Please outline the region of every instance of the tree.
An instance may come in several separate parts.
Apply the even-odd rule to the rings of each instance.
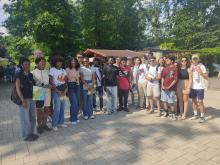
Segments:
[[[29,39],[35,43],[42,44],[46,46],[52,51],[62,51],[66,53],[78,51],[79,45],[78,41],[79,37],[79,23],[74,11],[74,7],[70,1],[64,0],[52,0],[54,1],[46,0],[23,0],[21,1],[16,1],[4,7],[5,11],[9,14],[9,18],[6,20],[5,25],[8,28],[11,35],[24,39],[24,38]]]

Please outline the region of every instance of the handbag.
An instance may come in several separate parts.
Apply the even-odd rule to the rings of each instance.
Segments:
[[[15,85],[12,89],[11,94],[11,101],[17,105],[22,105],[22,102],[20,98],[17,93],[16,88],[16,87]]]

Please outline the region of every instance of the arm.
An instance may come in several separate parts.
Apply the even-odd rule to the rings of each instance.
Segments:
[[[50,74],[49,76],[49,83],[50,83],[52,87],[52,91],[53,90],[58,93],[59,97],[61,94],[61,93],[56,87],[54,83],[53,78]]]
[[[16,85],[16,91],[18,95],[22,102],[22,106],[25,108],[27,108],[27,104],[20,89],[21,88],[21,84],[20,79],[16,78],[15,87]]]
[[[170,89],[171,88],[177,83],[178,79],[178,72],[176,68],[174,71],[174,79],[172,83],[171,83],[169,87],[166,88]]]
[[[188,70],[189,77],[189,81],[188,84],[187,89],[191,89],[192,85],[193,78],[192,73],[192,69],[190,67]]]
[[[92,75],[92,83],[94,84],[92,84],[95,88],[96,84],[96,76],[95,71]]]

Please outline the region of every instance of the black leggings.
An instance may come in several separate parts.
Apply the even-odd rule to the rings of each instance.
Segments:
[[[130,90],[124,90],[120,89],[118,90],[119,102],[119,107],[122,108],[122,107],[127,108],[128,97],[129,91]]]

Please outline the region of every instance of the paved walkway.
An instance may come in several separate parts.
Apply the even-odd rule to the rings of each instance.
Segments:
[[[131,113],[120,112],[110,116],[103,114],[96,115],[96,119],[87,121],[81,120],[80,124],[61,129],[57,132],[43,133],[38,141],[30,143],[22,141],[19,130],[20,128],[18,114],[18,108],[9,101],[10,90],[8,86],[0,84],[0,165],[17,165],[24,164],[33,165],[60,164],[64,165],[68,164],[73,165],[127,165],[170,165],[183,165],[187,164],[202,165],[220,165],[220,159],[220,91],[216,90],[211,90],[207,92],[205,102],[207,106],[207,113],[211,114],[214,118],[201,124],[196,121],[184,120],[186,121],[172,121],[169,119],[162,119],[148,114],[144,111],[134,111]],[[68,109],[66,109],[66,120],[68,117]]]

